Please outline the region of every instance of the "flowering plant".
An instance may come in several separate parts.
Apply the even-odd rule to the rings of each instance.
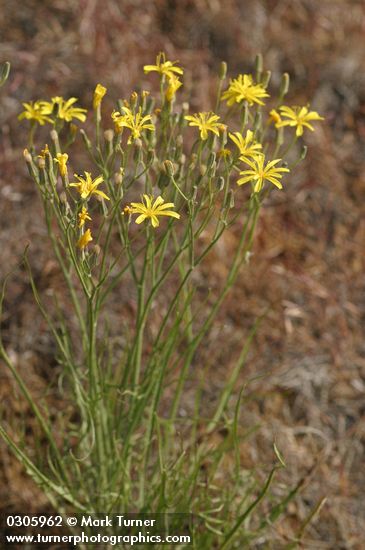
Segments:
[[[79,130],[88,158],[81,166],[71,152],[78,130],[72,120],[85,123],[87,110],[76,106],[76,98],[65,99],[61,97],[25,103],[19,118],[30,122],[30,141],[24,155],[30,174],[40,194],[51,244],[69,295],[55,293],[55,315],[46,308],[36,286],[27,253],[25,259],[35,299],[55,341],[64,390],[76,410],[77,424],[52,423],[49,409],[34,400],[1,342],[0,353],[42,428],[48,447],[48,467],[33,460],[3,425],[0,432],[33,479],[41,486],[57,510],[110,511],[194,512],[205,526],[194,533],[196,549],[225,548],[259,534],[268,521],[249,524],[254,508],[268,491],[275,469],[283,463],[277,450],[278,461],[261,490],[257,490],[240,465],[240,394],[236,387],[257,322],[245,339],[236,362],[214,399],[214,410],[207,409],[202,398],[208,365],[200,370],[195,360],[230,289],[249,259],[261,207],[270,194],[290,185],[290,172],[305,155],[305,146],[289,164],[285,157],[306,128],[314,130],[308,121],[321,120],[320,116],[306,107],[293,108],[282,105],[289,83],[288,75],[283,76],[276,108],[265,114],[265,103],[269,97],[269,73],[263,73],[261,57],[256,60],[256,75],[237,75],[223,91],[227,66],[222,62],[215,111],[191,113],[187,103],[179,105],[175,98],[182,86],[183,69],[160,53],[154,65],[145,65],[144,73],[157,73],[160,80],[160,96],[156,98],[144,91],[118,103],[117,109],[102,116],[107,88],[98,83],[93,96],[94,136],[86,125]],[[199,293],[199,269],[228,231],[235,236],[235,250],[228,262],[226,280],[216,294],[203,297]],[[51,125],[50,144],[38,149],[33,142],[39,126]],[[219,464],[226,453],[232,455],[235,466],[222,487]],[[183,397],[193,379],[196,389],[192,407]],[[217,447],[211,444],[212,433],[224,430],[225,437]],[[108,313],[121,306],[117,323],[110,323]],[[270,518],[282,508],[285,500],[273,503]],[[232,396],[236,397],[236,407],[232,407]],[[123,291],[129,299],[120,300]],[[63,436],[56,438],[56,428]]]

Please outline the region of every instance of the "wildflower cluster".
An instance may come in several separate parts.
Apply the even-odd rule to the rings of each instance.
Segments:
[[[239,397],[234,411],[231,406],[251,333],[245,339],[236,364],[217,390],[215,409],[207,408],[202,398],[209,365],[202,372],[196,358],[199,347],[210,332],[224,299],[247,263],[262,205],[272,192],[291,184],[289,177],[297,163],[305,156],[305,146],[300,146],[303,133],[322,117],[308,106],[296,107],[282,104],[288,90],[288,76],[284,74],[275,109],[270,101],[268,72],[263,73],[261,57],[257,60],[256,75],[239,74],[225,85],[226,65],[221,64],[215,108],[201,112],[191,112],[188,103],[175,101],[182,88],[183,68],[160,52],[154,65],[144,65],[144,74],[158,73],[160,95],[143,91],[119,100],[112,112],[103,101],[108,89],[99,82],[90,98],[92,116],[86,121],[86,109],[76,106],[76,97],[65,100],[61,97],[25,103],[19,118],[32,121],[28,148],[23,154],[42,201],[50,239],[67,291],[56,303],[56,323],[42,304],[34,282],[32,286],[38,304],[55,337],[63,380],[74,405],[78,424],[57,439],[35,402],[32,409],[49,441],[51,464],[42,472],[5,432],[1,433],[57,507],[70,506],[79,511],[132,509],[162,511],[206,510],[201,514],[207,528],[196,533],[198,548],[227,548],[234,541],[239,548],[241,524],[231,527],[219,514],[231,518],[240,508],[245,519],[251,514],[252,506],[245,511],[247,496],[254,490],[242,489],[240,453],[236,452],[236,476],[215,506],[202,505],[202,491],[215,503],[215,478],[229,439],[212,453],[207,439],[219,427],[224,427],[232,441],[239,431]],[[231,232],[234,249],[225,259],[227,274],[216,295],[209,295],[209,308],[203,305],[198,270],[226,232]],[[185,386],[191,377],[199,388],[191,410],[181,415]],[[34,145],[34,127],[52,124],[47,145]],[[73,154],[75,138],[84,144],[85,156]],[[83,124],[77,136],[70,123],[74,118]],[[6,364],[17,374],[4,348],[0,349]],[[122,311],[121,317],[109,317],[109,308]],[[29,393],[20,387],[29,403]]]

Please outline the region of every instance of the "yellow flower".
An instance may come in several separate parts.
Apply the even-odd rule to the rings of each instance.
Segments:
[[[154,200],[153,196],[151,196],[144,194],[142,198],[143,203],[136,203],[132,202],[129,212],[135,214],[140,214],[135,221],[138,225],[147,219],[151,219],[151,223],[154,228],[159,226],[158,216],[169,216],[178,219],[181,217],[178,213],[167,209],[174,208],[174,203],[165,203],[163,198],[159,196]]]
[[[73,118],[77,119],[83,122],[86,120],[86,116],[87,110],[79,107],[72,107],[77,100],[78,99],[73,97],[65,101],[62,97],[57,96],[57,97],[52,98],[53,105],[57,105],[58,108],[57,113],[57,117],[67,122],[71,122]]]
[[[165,98],[166,96],[167,101],[171,102],[175,97],[176,91],[182,86],[182,82],[179,79],[179,78],[174,75],[172,75],[168,80],[168,86],[165,93]]]
[[[217,157],[219,158],[228,159],[232,154],[230,150],[226,148],[223,148],[217,151]]]
[[[53,123],[52,119],[47,116],[49,114],[44,107],[44,102],[40,101],[34,101],[36,102],[25,103],[21,103],[25,109],[18,117],[19,120],[25,119],[29,120],[33,120],[43,126],[46,122]]]
[[[133,213],[133,209],[129,206],[127,206],[129,205],[125,206],[122,212],[123,215],[131,215]]]
[[[38,156],[40,158],[45,159],[46,155],[49,154],[50,154],[49,147],[48,149],[48,144],[46,144],[44,148],[44,150],[43,148]]]
[[[311,131],[315,131],[313,127],[308,121],[321,120],[325,120],[317,112],[313,111],[309,111],[307,107],[294,107],[292,108],[285,106],[280,107],[281,115],[289,120],[281,121],[280,126],[296,126],[296,136],[303,136],[304,127],[308,127]]]
[[[94,91],[93,102],[93,107],[95,111],[97,108],[101,103],[103,98],[107,91],[107,88],[98,83]]]
[[[161,51],[156,58],[156,65],[144,65],[144,72],[147,73],[154,71],[158,72],[160,75],[164,75],[170,78],[175,74],[179,75],[183,75],[183,69],[174,65],[178,62],[166,61],[165,54]]]
[[[255,182],[254,188],[254,192],[257,193],[262,190],[265,180],[270,182],[280,189],[282,189],[282,185],[280,181],[283,172],[289,172],[289,168],[279,167],[277,168],[274,166],[282,160],[278,159],[268,162],[265,166],[265,156],[262,154],[253,159],[244,161],[250,166],[250,169],[244,170],[240,172],[241,178],[236,182],[240,185],[253,181]]]
[[[269,114],[270,114],[270,121],[273,121],[275,125],[276,128],[280,128],[281,126],[282,120],[280,114],[274,109],[272,109]]]
[[[85,232],[85,233],[82,234],[77,243],[77,245],[80,249],[84,249],[89,243],[89,242],[93,240],[93,238],[91,234],[91,230],[89,229],[88,228]]]
[[[64,177],[67,173],[67,168],[68,154],[66,153],[59,153],[55,156],[58,157],[53,160],[58,163],[59,167],[59,171],[61,176]]]
[[[82,199],[88,199],[91,195],[96,194],[107,200],[110,200],[108,196],[96,188],[104,181],[102,176],[99,176],[93,180],[90,173],[85,171],[85,177],[79,176],[75,174],[73,175],[80,181],[68,184],[73,187],[77,187],[77,189]]]
[[[239,132],[229,133],[230,139],[234,142],[238,149],[240,154],[240,160],[245,161],[249,158],[253,158],[263,153],[259,152],[262,148],[261,144],[254,140],[252,131],[248,130],[245,137]]]
[[[261,84],[255,84],[251,75],[244,75],[240,75],[235,79],[231,80],[228,88],[222,95],[222,99],[227,101],[227,105],[231,106],[235,103],[240,103],[243,101],[247,101],[251,105],[255,104],[264,105],[263,98],[269,97],[269,95]]]
[[[142,109],[140,106],[137,113],[133,113],[130,108],[126,107],[122,108],[124,115],[119,112],[113,112],[111,116],[115,124],[117,130],[119,133],[124,126],[131,130],[131,135],[128,141],[129,144],[134,140],[140,137],[143,130],[147,130],[154,131],[155,129],[153,124],[151,115],[142,116]]]
[[[222,124],[218,122],[220,118],[219,116],[211,112],[201,112],[194,115],[190,115],[184,116],[185,120],[189,121],[189,126],[195,126],[199,128],[200,132],[200,136],[202,140],[206,140],[208,137],[208,130],[215,134],[219,136],[219,130],[222,130],[223,126]]]
[[[89,215],[87,208],[84,206],[83,206],[81,211],[78,215],[79,222],[78,225],[79,228],[83,227],[86,221],[87,220],[91,221],[92,218]]]

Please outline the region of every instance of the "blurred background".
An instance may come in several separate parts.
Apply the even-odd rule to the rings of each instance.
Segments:
[[[209,109],[217,82],[217,72],[222,59],[228,62],[229,77],[252,70],[256,53],[263,53],[265,68],[272,71],[271,89],[277,89],[282,71],[291,74],[291,88],[286,104],[311,104],[326,120],[304,139],[309,147],[308,156],[284,191],[264,208],[251,261],[226,305],[217,328],[209,337],[214,347],[224,331],[231,335],[232,347],[227,355],[223,341],[213,386],[220,383],[238,344],[263,308],[270,308],[252,347],[242,380],[249,383],[249,398],[244,405],[247,428],[260,427],[241,449],[246,467],[271,468],[273,440],[286,458],[287,468],[280,477],[283,487],[301,484],[301,494],[290,504],[288,517],[276,526],[274,535],[282,549],[297,527],[324,496],[329,498],[307,530],[305,548],[351,549],[364,548],[365,344],[364,336],[365,312],[364,244],[365,230],[365,5],[363,0],[144,0],[2,0],[0,25],[1,61],[12,62],[10,80],[1,90],[0,127],[0,222],[1,276],[18,264],[25,246],[30,241],[33,266],[40,289],[46,293],[58,275],[49,250],[37,195],[23,165],[22,152],[27,143],[27,124],[16,121],[23,102],[57,95],[78,97],[82,106],[90,109],[93,89],[98,81],[108,87],[108,101],[128,96],[135,87],[151,89],[151,78],[144,75],[142,65],[154,62],[157,53],[163,49],[170,60],[179,60],[186,70],[181,96],[191,104],[192,110]],[[47,387],[54,354],[49,336],[36,316],[26,273],[16,269],[8,286],[3,326],[4,341],[9,352],[29,384],[38,391]],[[40,511],[47,504],[4,446],[0,443],[0,506],[8,512]],[[15,418],[23,419],[30,415],[26,405],[14,394],[10,377],[3,367],[0,371],[0,401]],[[215,280],[223,277],[219,255],[211,258],[212,266],[206,276]],[[34,429],[29,418],[29,435]]]

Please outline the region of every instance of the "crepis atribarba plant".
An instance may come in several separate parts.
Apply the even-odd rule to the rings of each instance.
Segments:
[[[26,102],[19,118],[30,124],[29,145],[24,154],[31,178],[39,191],[52,250],[65,284],[63,290],[53,289],[54,309],[46,306],[33,278],[28,250],[24,257],[35,299],[56,344],[62,397],[76,412],[68,421],[61,411],[53,421],[46,399],[38,403],[31,394],[2,342],[0,352],[40,425],[46,442],[43,457],[38,459],[21,444],[16,427],[1,425],[0,433],[57,511],[114,512],[194,513],[201,520],[193,535],[196,549],[230,548],[258,537],[270,520],[255,519],[254,509],[268,491],[275,469],[283,463],[275,447],[278,461],[261,489],[257,489],[254,475],[241,467],[239,448],[244,435],[240,426],[241,398],[237,383],[258,323],[244,336],[242,347],[233,365],[227,365],[227,377],[215,391],[212,405],[203,398],[213,364],[201,365],[197,360],[227,295],[249,259],[262,206],[272,193],[283,192],[297,163],[305,157],[306,147],[300,144],[304,132],[323,117],[308,107],[283,105],[289,86],[289,76],[284,74],[274,103],[269,94],[270,73],[263,71],[261,56],[257,56],[255,74],[240,74],[226,83],[227,64],[221,63],[214,111],[192,113],[187,102],[177,100],[183,92],[183,68],[160,53],[154,65],[145,65],[144,74],[157,74],[161,90],[156,96],[144,90],[118,102],[112,113],[105,108],[106,87],[97,83],[92,100],[93,129],[86,109],[78,106],[76,97]],[[234,235],[235,250],[226,257],[226,277],[214,291],[202,291],[203,270],[218,243],[223,243],[227,233]],[[222,459],[227,453],[234,462],[229,472],[224,469]],[[225,433],[220,445],[212,446],[212,433]],[[282,510],[284,499],[271,503],[271,519],[273,510]],[[51,130],[40,146],[39,141],[46,127]],[[85,156],[79,154],[80,142],[85,146]]]

